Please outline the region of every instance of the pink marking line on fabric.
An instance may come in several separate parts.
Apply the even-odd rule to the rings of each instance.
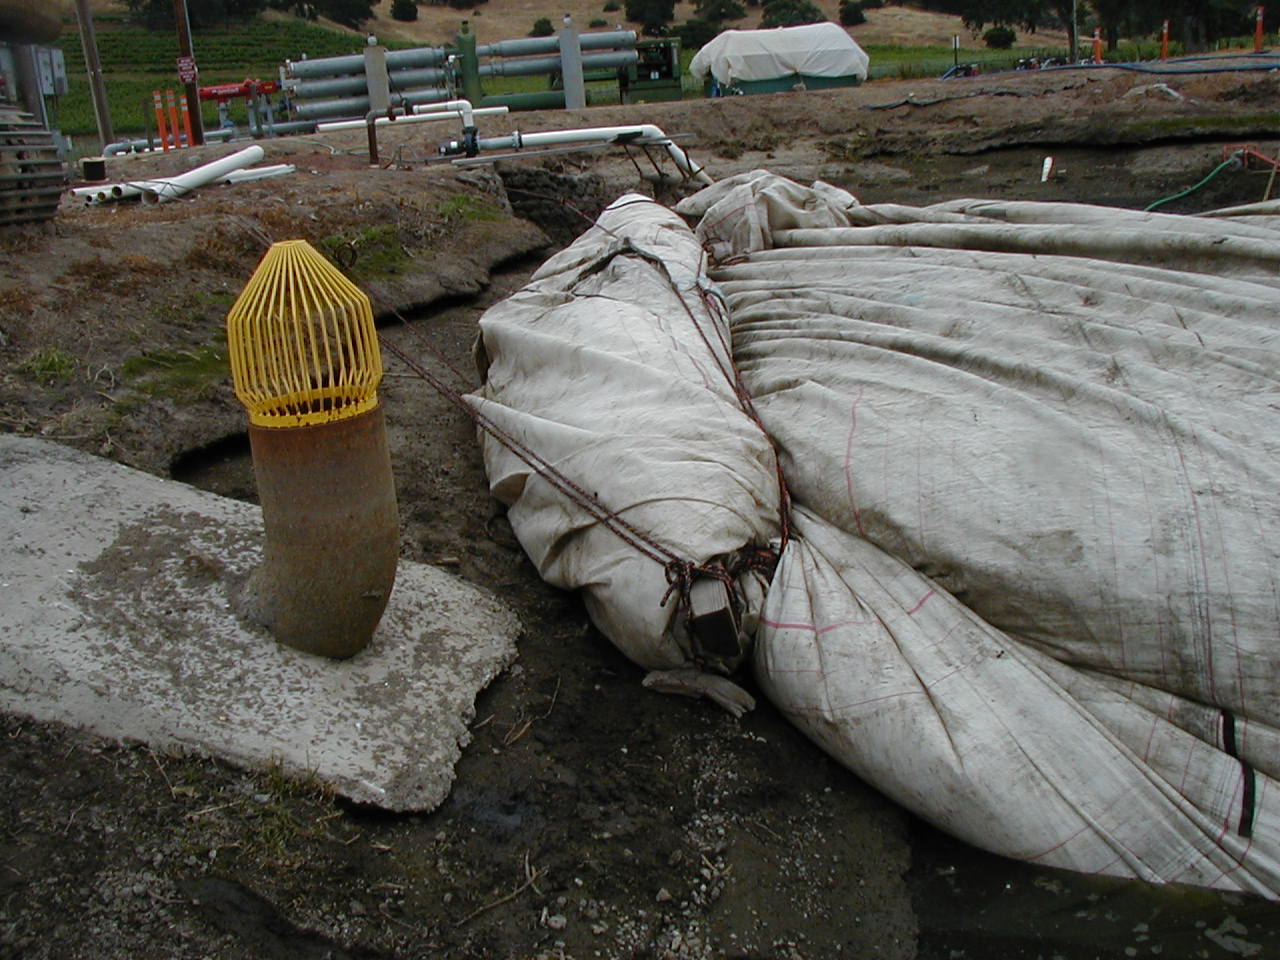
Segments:
[[[846,620],[819,627],[812,623],[772,621],[767,618],[760,618],[763,624],[774,629],[791,629],[812,632],[816,635],[821,635],[840,628],[850,626],[865,626],[877,624],[882,622],[882,618],[876,618],[865,620]],[[912,616],[922,608],[927,601],[937,593],[936,589],[930,588],[913,607],[905,611],[905,616]]]
[[[860,517],[860,513],[856,505],[852,473],[853,442],[857,427],[857,409],[862,397],[862,392],[860,388],[857,396],[854,400],[850,410],[850,427],[847,439],[844,463],[844,470],[847,494],[849,505],[859,535],[865,536],[865,531]]]

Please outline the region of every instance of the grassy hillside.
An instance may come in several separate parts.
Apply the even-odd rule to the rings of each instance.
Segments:
[[[276,80],[283,61],[307,55],[312,58],[358,53],[364,41],[361,33],[335,30],[297,20],[273,18],[199,30],[193,38],[202,84],[207,85],[251,79]],[[143,136],[153,119],[152,91],[178,88],[175,65],[178,52],[176,34],[170,30],[150,31],[126,23],[120,14],[108,11],[95,15],[97,39],[104,72],[113,126],[118,137]],[[79,33],[72,24],[65,30],[59,44],[66,56],[71,92],[52,105],[56,124],[65,134],[90,140],[97,134]],[[936,75],[951,65],[954,55],[948,47],[863,42],[872,60],[872,76]],[[992,62],[993,68],[1009,68],[1017,57],[1028,55],[1027,47],[1014,52],[970,48],[960,50],[960,60]],[[545,78],[523,78],[486,84],[489,93],[516,89],[545,89]],[[498,21],[491,17],[484,25],[483,41],[520,37],[524,32],[493,33]],[[384,42],[393,47],[423,45],[424,39],[393,35]],[[201,105],[206,129],[217,125],[216,105]],[[243,102],[233,102],[232,118],[243,125],[247,118]],[[445,35],[431,42],[448,42]],[[685,51],[686,65],[693,51]]]
[[[294,20],[258,20],[219,28],[200,30],[194,39],[202,86],[250,79],[277,80],[280,67],[286,59],[333,56],[360,52],[362,37]],[[178,88],[175,64],[178,52],[176,31],[150,31],[127,24],[119,19],[95,19],[95,29],[114,130],[119,135],[142,135],[152,115],[152,91]],[[58,42],[66,58],[70,92],[53,105],[56,124],[68,136],[94,136],[96,128],[79,31],[69,26]],[[216,105],[209,103],[202,106],[206,128],[217,125]],[[239,123],[247,118],[242,104],[236,103],[232,114]]]

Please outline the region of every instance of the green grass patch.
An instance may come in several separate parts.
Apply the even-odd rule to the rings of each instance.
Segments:
[[[899,46],[870,44],[864,47],[870,59],[870,79],[902,78],[909,79],[935,77],[940,76],[957,64],[978,63],[983,74],[1015,70],[1020,59],[1035,57],[1043,60],[1050,57],[1065,58],[1066,49],[1044,49],[1021,48],[1014,50],[995,50],[983,47],[976,48],[966,47],[956,51],[943,47]]]
[[[397,228],[393,225],[387,224],[369,228],[355,235],[342,234],[324,238],[319,241],[319,248],[351,277],[358,280],[368,280],[400,272],[410,258],[399,238]]]
[[[45,384],[69,378],[74,372],[78,364],[76,359],[56,346],[52,346],[39,351],[18,367],[19,372]]]
[[[507,214],[495,204],[468,194],[459,194],[442,201],[437,207],[437,214],[448,221],[499,221],[508,219]]]
[[[1262,113],[1234,116],[1196,117],[1162,117],[1128,123],[1115,127],[1111,134],[1115,137],[1129,137],[1140,134],[1156,136],[1174,135],[1197,130],[1231,131],[1237,130],[1265,132],[1275,130],[1280,124],[1280,112]]]
[[[121,369],[122,376],[132,389],[143,395],[189,401],[207,398],[214,388],[229,379],[229,354],[224,342],[197,347],[191,350],[153,351],[126,360]]]

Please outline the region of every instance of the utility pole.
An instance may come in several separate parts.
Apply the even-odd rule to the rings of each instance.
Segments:
[[[99,137],[103,148],[114,142],[114,138],[93,21],[88,6],[88,0],[76,0],[77,17]]]
[[[1071,15],[1071,21],[1069,27],[1069,34],[1070,54],[1068,62],[1073,65],[1077,62],[1078,56],[1078,4],[1077,0],[1072,0]]]
[[[186,0],[174,0],[174,7],[179,49],[179,74],[184,86],[187,104],[191,119],[191,137],[192,145],[204,145],[204,134],[198,87],[198,76],[196,70]]]

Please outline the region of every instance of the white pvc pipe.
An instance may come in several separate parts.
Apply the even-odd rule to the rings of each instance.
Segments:
[[[461,119],[465,125],[471,125],[471,120],[477,116],[493,116],[507,114],[509,107],[495,107],[477,108],[466,111],[455,109],[435,109],[439,104],[429,104],[421,106],[434,108],[417,113],[418,107],[413,115],[401,116],[393,120],[384,116],[375,119],[375,126],[379,127],[404,124],[455,119]],[[345,120],[318,123],[316,129],[318,133],[367,128],[367,120]]]
[[[472,119],[474,115],[474,108],[470,101],[465,99],[459,99],[421,105],[432,108],[436,111],[460,111],[463,115],[464,126],[474,126]]]
[[[180,198],[195,188],[209,184],[234,171],[242,169],[260,161],[266,154],[259,145],[252,145],[234,153],[191,170],[175,177],[163,178],[139,184],[142,188],[144,199],[153,199],[159,202]]]
[[[142,191],[136,184],[153,182],[151,180],[125,183],[107,184],[73,188],[69,191],[70,195],[78,199],[85,199],[89,202],[96,200],[117,199],[139,195]],[[224,184],[235,184],[289,174],[296,172],[296,166],[291,164],[278,164],[266,166],[238,169],[218,178],[214,182]],[[118,189],[120,193],[112,194],[112,189]]]
[[[476,108],[471,108],[468,101],[449,101],[414,105],[412,113],[418,115],[447,112],[451,115],[458,113],[464,113],[466,109],[470,109],[473,116],[505,115],[510,111],[508,106],[496,106]],[[467,108],[449,106],[452,103],[468,103]]]
[[[689,176],[709,185],[715,182],[702,167],[696,165],[685,151],[677,145],[658,127],[652,124],[630,125],[550,131],[524,134],[516,133],[509,137],[480,140],[481,149],[511,147],[516,149],[578,143],[627,143],[632,138],[642,138],[655,145],[665,147],[675,164]]]
[[[253,145],[176,176],[142,181],[135,181],[106,185],[87,195],[89,203],[98,203],[141,196],[144,200],[158,202],[180,198],[192,190],[216,181],[225,176],[259,161],[266,155],[261,146]]]
[[[222,184],[235,184],[286,175],[296,172],[296,166],[291,164],[277,164],[236,170],[219,178],[214,182]]]

